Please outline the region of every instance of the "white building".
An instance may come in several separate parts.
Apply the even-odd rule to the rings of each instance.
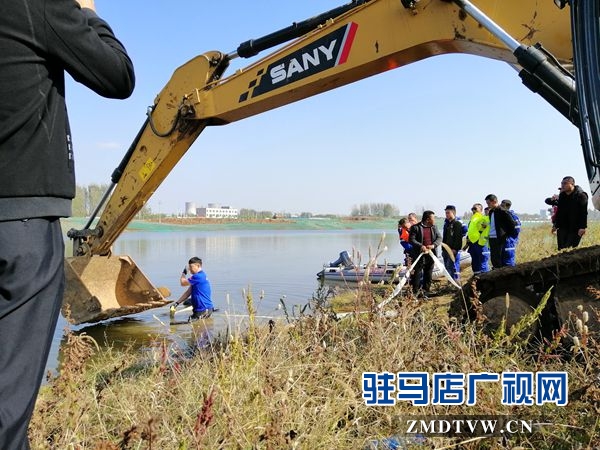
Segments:
[[[197,208],[197,216],[201,217],[210,218],[238,218],[239,212],[237,208],[232,208],[229,206],[219,206],[215,204],[211,203],[206,207]]]

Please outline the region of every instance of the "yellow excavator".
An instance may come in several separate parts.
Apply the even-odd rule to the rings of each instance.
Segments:
[[[451,53],[466,53],[503,61],[515,67],[524,84],[538,94],[580,129],[582,145],[594,206],[600,208],[600,181],[598,161],[600,142],[598,100],[600,96],[599,1],[590,0],[476,0],[476,4],[467,0],[356,0],[259,38],[246,41],[229,53],[212,51],[199,55],[177,69],[147,112],[147,118],[119,166],[113,173],[111,186],[83,229],[68,231],[68,237],[73,240],[73,257],[67,258],[67,285],[63,313],[72,324],[92,322],[139,312],[167,304],[168,290],[157,289],[129,257],[111,255],[111,246],[204,129],[208,126],[224,125],[393,69],[436,55]],[[481,301],[499,299],[507,290],[526,305],[535,305],[545,287],[565,281],[555,274],[561,266],[560,258],[546,265],[542,275],[537,269],[505,276],[496,271],[498,279],[481,282]],[[224,76],[230,61],[236,58],[248,58],[275,47],[270,54],[228,76]],[[597,278],[600,268],[600,250],[594,248],[585,255],[588,264],[579,270],[585,275]],[[576,270],[564,271],[566,279],[580,275]]]

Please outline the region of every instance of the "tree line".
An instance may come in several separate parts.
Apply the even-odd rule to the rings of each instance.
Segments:
[[[353,217],[363,216],[384,217],[396,217],[400,215],[399,210],[396,206],[388,203],[364,203],[352,206],[351,215]]]
[[[77,217],[89,217],[99,204],[104,194],[109,187],[109,184],[91,184],[86,186],[80,185],[76,185],[76,194],[72,204],[72,216]],[[138,212],[138,217],[148,217],[152,215],[151,207],[145,206]],[[101,208],[99,214],[101,214],[103,208]]]

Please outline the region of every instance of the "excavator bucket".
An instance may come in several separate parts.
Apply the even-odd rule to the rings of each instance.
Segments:
[[[171,301],[164,298],[170,296],[170,291],[166,288],[155,288],[148,279],[129,256],[90,256],[71,257],[65,259],[66,285],[62,310],[63,314],[71,324],[77,324],[102,321],[110,318],[128,315],[163,306]]]

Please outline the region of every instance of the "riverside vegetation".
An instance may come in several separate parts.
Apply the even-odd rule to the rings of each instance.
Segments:
[[[152,358],[138,352],[99,348],[89,336],[71,333],[65,346],[59,374],[49,380],[40,393],[30,428],[32,449],[289,449],[367,449],[370,441],[398,434],[401,416],[427,415],[506,416],[544,422],[532,432],[498,437],[434,437],[414,448],[461,449],[563,449],[600,448],[600,368],[597,337],[585,325],[589,313],[573,310],[574,327],[562,329],[552,342],[537,343],[525,342],[520,326],[488,336],[477,322],[463,324],[448,318],[445,309],[439,302],[396,301],[389,305],[396,313],[394,318],[370,313],[335,320],[327,294],[318,290],[304,310],[293,317],[263,325],[254,320],[253,295],[247,292],[248,328],[242,332],[230,332],[191,356],[168,341],[160,342]],[[414,406],[409,402],[398,401],[395,406],[367,406],[362,396],[362,372],[402,372],[455,373],[567,371],[569,379],[569,405],[562,407],[551,404],[528,406],[502,406],[500,383],[479,383],[476,406]],[[524,228],[517,255],[520,262],[537,259],[555,253],[555,240],[546,226]],[[351,298],[357,311],[381,301],[394,288],[365,285],[352,292]],[[582,245],[600,242],[600,224],[592,223]],[[570,357],[559,357],[555,351],[566,337],[577,344],[569,347]],[[597,286],[589,286],[591,292],[599,292]]]

